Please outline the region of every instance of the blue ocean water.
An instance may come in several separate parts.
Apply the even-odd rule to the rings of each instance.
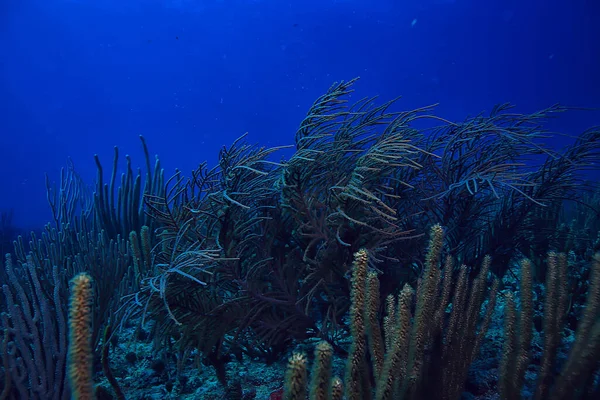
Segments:
[[[598,399],[600,397],[600,2],[596,0],[3,0],[0,5],[0,399],[100,399],[306,400],[307,365],[312,367],[310,400],[369,399],[386,385],[396,399]],[[372,95],[376,106],[401,96],[391,111],[410,110],[435,105],[434,110],[379,119],[367,108],[335,115],[338,99],[354,103]],[[134,185],[136,171],[114,185],[95,185],[98,170],[96,156],[109,183],[115,148],[120,149],[116,173],[125,173],[129,155],[144,189]],[[91,189],[85,192],[76,176],[58,201],[65,209],[50,210],[62,167],[71,166]],[[159,155],[165,180],[180,171],[188,180],[162,182],[162,173],[147,166],[140,134],[153,155]],[[336,82],[360,80],[329,92],[331,102],[322,107],[330,120],[311,105]],[[293,145],[267,157],[257,149],[239,144],[219,154],[247,132],[246,141],[266,148]],[[543,129],[556,134],[540,138],[537,124],[542,114],[530,114],[557,104]],[[223,163],[214,175],[208,169],[193,171],[206,159],[209,166]],[[494,108],[498,103],[514,103],[514,109]]]
[[[71,156],[78,171],[91,182],[95,176],[94,153],[110,166],[114,145],[133,157],[135,166],[143,161],[138,135],[145,135],[152,153],[159,154],[168,173],[177,168],[187,173],[204,160],[214,163],[219,149],[247,131],[250,141],[268,145],[292,144],[293,135],[312,102],[334,82],[361,76],[355,97],[379,95],[383,101],[402,95],[399,107],[409,109],[439,102],[438,115],[457,120],[489,109],[496,103],[513,102],[519,111],[529,112],[557,103],[582,107],[600,107],[600,7],[596,1],[517,0],[369,0],[283,0],[125,0],[4,0],[0,12],[0,210],[14,209],[14,223],[30,230],[50,219],[45,196],[44,173],[58,181],[60,169]],[[598,112],[571,113],[555,123],[557,130],[573,135],[600,121]]]

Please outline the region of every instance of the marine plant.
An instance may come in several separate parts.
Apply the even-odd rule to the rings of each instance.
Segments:
[[[124,313],[120,310],[121,298],[138,290],[139,279],[145,275],[150,267],[150,251],[153,234],[145,224],[145,211],[139,206],[144,194],[160,193],[162,186],[151,182],[161,183],[162,171],[157,160],[154,172],[149,170],[147,179],[142,180],[141,173],[133,174],[129,159],[126,173],[121,176],[120,185],[116,186],[118,151],[115,150],[111,183],[106,186],[101,178],[103,168],[96,158],[99,178],[93,190],[85,184],[70,161],[62,171],[58,185],[54,186],[48,177],[46,181],[47,196],[54,223],[46,225],[40,234],[32,232],[29,237],[19,236],[12,244],[14,254],[6,254],[1,284],[5,302],[0,303],[1,327],[3,332],[2,371],[6,377],[3,398],[62,399],[70,397],[70,388],[66,378],[69,282],[77,274],[86,273],[95,281],[93,299],[91,340],[93,349],[99,354],[103,330],[109,325],[119,324]],[[148,165],[148,152],[142,137]],[[144,190],[140,190],[141,182],[145,181]]]
[[[407,283],[415,284],[423,272],[424,233],[437,221],[445,228],[448,250],[461,264],[474,265],[473,275],[487,254],[491,261],[489,268],[501,277],[512,266],[511,260],[552,250],[546,236],[566,200],[580,200],[581,173],[599,154],[600,130],[591,128],[562,153],[545,147],[541,142],[550,134],[544,128],[545,120],[567,109],[557,105],[533,114],[518,114],[505,104],[495,107],[488,116],[480,115],[455,123],[434,115],[432,106],[409,111],[394,111],[396,100],[376,106],[373,97],[348,104],[354,80],[333,85],[328,92],[315,101],[295,135],[295,153],[287,161],[276,161],[272,154],[279,148],[269,149],[247,144],[244,137],[221,151],[218,165],[212,169],[203,164],[186,179],[180,171],[168,181],[163,196],[146,196],[148,211],[159,227],[160,244],[155,251],[157,274],[145,280],[130,309],[156,321],[155,331],[166,343],[173,338],[181,355],[197,348],[219,371],[224,382],[224,365],[233,353],[238,357],[244,354],[271,362],[294,342],[316,337],[330,342],[336,352],[345,353],[338,341],[349,333],[346,320],[351,289],[347,279],[354,252],[366,248],[372,266],[389,278],[381,286],[382,299]]]
[[[397,99],[379,105],[375,97],[348,103],[356,80],[337,83],[313,103],[295,135],[293,155],[287,160],[277,157],[278,149],[248,144],[245,135],[221,150],[215,168],[203,162],[187,178],[180,170],[166,181],[157,158],[153,168],[145,142],[146,173],[135,172],[128,157],[125,173],[117,180],[118,148],[109,180],[105,179],[101,162],[96,158],[98,177],[91,191],[71,166],[63,170],[58,187],[46,184],[54,222],[41,233],[19,238],[7,259],[2,290],[7,303],[1,305],[3,337],[0,366],[6,377],[1,396],[63,399],[71,394],[66,382],[68,281],[81,272],[88,273],[94,283],[91,341],[95,353],[109,350],[101,335],[105,328],[150,327],[157,358],[174,352],[180,367],[193,355],[214,366],[221,383],[229,385],[225,365],[235,357],[274,362],[296,344],[311,339],[322,341],[318,358],[332,354],[349,358],[352,368],[362,368],[367,344],[374,365],[368,371],[349,370],[350,381],[360,386],[346,395],[366,394],[371,373],[384,386],[383,372],[400,352],[413,373],[393,384],[393,390],[415,397],[432,395],[456,399],[483,338],[491,307],[479,318],[486,292],[491,303],[497,288],[486,284],[490,272],[500,277],[516,269],[514,261],[528,256],[536,268],[531,279],[543,282],[555,269],[542,261],[550,250],[571,251],[574,266],[591,260],[597,238],[597,208],[580,172],[596,167],[600,146],[600,129],[590,129],[560,152],[544,146],[546,119],[567,109],[557,105],[533,114],[518,114],[507,104],[496,106],[489,115],[478,115],[456,123],[434,115],[434,106],[399,112]],[[439,393],[418,383],[424,370],[443,381]],[[573,299],[574,307],[596,286],[580,284]],[[357,285],[355,253],[370,272]],[[574,222],[565,229],[566,203],[576,204]],[[432,229],[446,241],[433,240],[428,254],[425,234]],[[417,287],[415,317],[407,323],[413,297],[411,290]],[[377,309],[384,298],[388,315],[381,321]],[[319,373],[312,386],[323,388],[327,380]],[[341,381],[334,381],[331,396],[341,394]],[[370,307],[362,316],[356,307],[362,300]],[[394,325],[395,315],[405,314],[405,325]],[[398,337],[400,331],[409,332],[407,346]],[[430,310],[435,318],[423,324]],[[349,337],[355,342],[349,349],[345,342]],[[359,316],[367,329],[360,332]],[[361,301],[357,288],[366,290]]]

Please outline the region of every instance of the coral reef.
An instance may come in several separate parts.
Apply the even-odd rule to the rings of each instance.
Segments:
[[[375,97],[347,103],[355,80],[335,84],[311,106],[295,135],[294,154],[287,160],[277,158],[279,149],[248,144],[245,135],[221,150],[216,167],[202,163],[187,178],[180,170],[166,180],[159,159],[152,160],[144,138],[145,170],[135,173],[128,156],[124,172],[118,180],[119,151],[116,147],[109,177],[96,156],[97,180],[89,188],[69,160],[56,188],[47,178],[46,187],[53,220],[39,233],[18,236],[8,248],[5,239],[1,248],[8,253],[0,279],[5,300],[0,306],[2,340],[0,369],[6,378],[0,382],[0,399],[67,399],[81,386],[69,383],[67,344],[74,347],[79,317],[69,319],[69,298],[82,292],[68,283],[82,273],[95,283],[88,288],[92,306],[86,309],[89,343],[97,398],[191,398],[367,399],[371,398],[456,399],[466,396],[566,398],[564,387],[571,387],[569,398],[593,398],[599,391],[597,354],[600,350],[598,280],[600,202],[598,183],[584,180],[583,170],[598,167],[594,162],[600,157],[600,128],[589,129],[560,152],[544,146],[546,119],[568,109],[557,105],[531,114],[519,114],[503,103],[489,113],[454,122],[436,116],[432,107],[400,112],[396,100],[377,105]],[[2,218],[3,233],[11,229],[9,214]]]

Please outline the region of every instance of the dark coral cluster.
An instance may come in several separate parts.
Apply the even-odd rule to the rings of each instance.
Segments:
[[[187,177],[181,171],[166,180],[158,158],[153,164],[142,137],[146,159],[145,172],[135,172],[128,156],[125,174],[118,176],[118,148],[108,178],[97,158],[98,179],[89,189],[69,163],[57,187],[46,184],[54,221],[40,234],[17,238],[7,256],[3,282],[1,370],[5,373],[1,398],[63,399],[70,396],[67,362],[69,280],[83,271],[94,280],[94,306],[90,309],[91,341],[101,360],[97,369],[110,378],[109,351],[126,329],[135,333],[134,341],[148,334],[154,346],[153,354],[177,374],[194,359],[211,366],[229,393],[241,393],[242,382],[227,373],[227,365],[243,359],[270,364],[279,360],[298,344],[320,340],[323,352],[350,360],[345,385],[348,398],[367,398],[375,387],[384,387],[396,347],[405,344],[409,370],[420,371],[414,376],[395,377],[384,391],[405,398],[460,398],[491,321],[497,290],[504,291],[503,277],[524,276],[516,261],[528,258],[526,293],[537,283],[555,292],[548,276],[565,273],[561,283],[570,298],[563,309],[523,295],[522,279],[520,307],[514,308],[508,294],[506,343],[522,347],[504,351],[520,361],[511,384],[496,378],[497,391],[506,399],[520,397],[526,368],[532,363],[553,371],[561,366],[529,357],[530,336],[512,340],[511,314],[521,313],[523,331],[550,332],[559,341],[562,330],[547,322],[535,324],[532,308],[552,311],[568,329],[577,329],[586,320],[585,342],[596,353],[600,347],[600,310],[585,318],[581,305],[591,303],[588,277],[594,254],[600,250],[600,204],[598,182],[585,181],[583,171],[595,167],[600,155],[600,129],[586,130],[561,152],[543,145],[546,119],[567,109],[557,105],[533,114],[518,114],[507,104],[457,123],[436,116],[432,107],[400,112],[395,100],[379,105],[374,97],[347,103],[355,80],[334,84],[310,109],[296,133],[293,155],[285,161],[273,149],[248,144],[244,136],[221,150],[216,167],[203,163]],[[374,288],[358,299],[355,273],[351,265],[358,253]],[[574,393],[582,399],[598,390],[597,362],[586,367],[587,378]],[[427,390],[415,383],[426,370],[446,383]],[[311,390],[311,398],[328,399],[335,390]],[[440,239],[428,247],[428,233],[435,226]],[[318,373],[321,387],[330,383],[329,375]],[[303,355],[295,355],[293,364],[302,370]],[[564,253],[557,268],[553,251]],[[396,323],[389,313],[410,319]],[[108,379],[116,389],[120,377]],[[413,332],[400,340],[401,330]],[[469,345],[456,340],[471,337]],[[488,291],[489,305],[482,307]]]

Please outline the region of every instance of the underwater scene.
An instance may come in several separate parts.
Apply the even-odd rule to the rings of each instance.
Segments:
[[[600,400],[600,2],[589,0],[85,0],[3,0],[0,11],[0,400],[574,400]]]

